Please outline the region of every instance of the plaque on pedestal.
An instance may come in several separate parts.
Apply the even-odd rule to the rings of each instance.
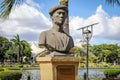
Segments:
[[[38,58],[37,59],[38,64],[39,62],[40,68],[41,80],[78,80],[78,67],[80,59],[79,58],[69,57],[40,57]]]

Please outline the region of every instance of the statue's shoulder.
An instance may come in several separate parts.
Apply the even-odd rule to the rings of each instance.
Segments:
[[[48,30],[41,32],[40,36],[41,35],[47,35],[49,32],[49,30]]]
[[[65,32],[63,33],[65,34],[70,38],[72,38],[72,36]]]

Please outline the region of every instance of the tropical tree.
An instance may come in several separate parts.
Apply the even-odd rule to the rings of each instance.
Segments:
[[[99,45],[96,45],[92,46],[92,53],[99,58],[100,61],[104,61],[112,63],[114,62],[118,62],[117,61],[119,57],[120,47],[116,44],[103,44]]]
[[[78,47],[76,47],[75,53],[75,57],[81,57],[81,51],[82,49]]]
[[[2,0],[0,4],[0,16],[1,18],[6,19],[9,15],[14,6],[18,6],[24,2],[25,1],[27,0]],[[106,0],[107,3],[114,5],[116,4],[120,6],[120,1],[118,0]],[[67,0],[59,0],[63,2]]]
[[[7,38],[0,36],[0,61],[3,62],[4,62],[5,56],[6,51],[9,49],[10,45],[9,40]]]
[[[20,39],[19,35],[17,35],[13,37],[15,38],[13,40],[12,38],[10,42],[7,38],[0,36],[0,61],[3,62],[4,62],[5,59],[10,60],[16,62],[14,61],[21,62],[22,64],[23,60],[23,57],[26,57],[28,61],[29,60],[31,59],[31,50],[30,46],[28,42],[24,40],[20,40]]]
[[[6,19],[9,15],[14,6],[18,6],[24,2],[24,0],[2,0],[0,4],[0,16],[2,19]]]
[[[116,4],[120,6],[120,1],[118,0],[106,0],[107,3],[114,5]]]
[[[120,48],[118,49],[117,50],[118,54],[117,63],[120,64]]]
[[[13,54],[14,52],[16,56],[17,54],[17,62],[21,62],[22,64],[23,60],[24,55],[25,56],[30,57],[31,55],[31,49],[28,43],[26,43],[28,42],[24,40],[20,40],[20,38],[18,34],[17,35],[13,37],[15,38],[10,40],[13,42]]]
[[[22,43],[23,43],[23,49],[24,47],[23,52],[23,57],[25,57],[25,61],[29,62],[31,59],[31,53],[32,55],[31,50],[29,43],[28,42],[24,40]]]
[[[102,50],[103,55],[105,62],[107,62],[111,59],[110,58],[109,56],[113,53],[109,50]]]
[[[12,47],[13,49],[12,42],[9,41],[9,47],[7,51],[5,53],[5,58],[11,60],[15,58],[16,57],[11,56],[13,55],[13,51]]]

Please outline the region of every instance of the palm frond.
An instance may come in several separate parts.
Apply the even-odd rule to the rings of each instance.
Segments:
[[[116,4],[120,6],[120,0],[107,0],[105,1],[109,4],[112,4],[114,6]]]
[[[3,0],[0,4],[0,18],[5,19],[7,19],[10,14],[13,7],[14,6],[20,5],[24,0]]]

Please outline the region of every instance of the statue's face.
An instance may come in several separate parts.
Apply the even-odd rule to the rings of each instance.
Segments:
[[[55,24],[62,25],[64,23],[66,16],[66,11],[63,10],[63,9],[59,9],[55,11],[52,16],[52,19]]]

